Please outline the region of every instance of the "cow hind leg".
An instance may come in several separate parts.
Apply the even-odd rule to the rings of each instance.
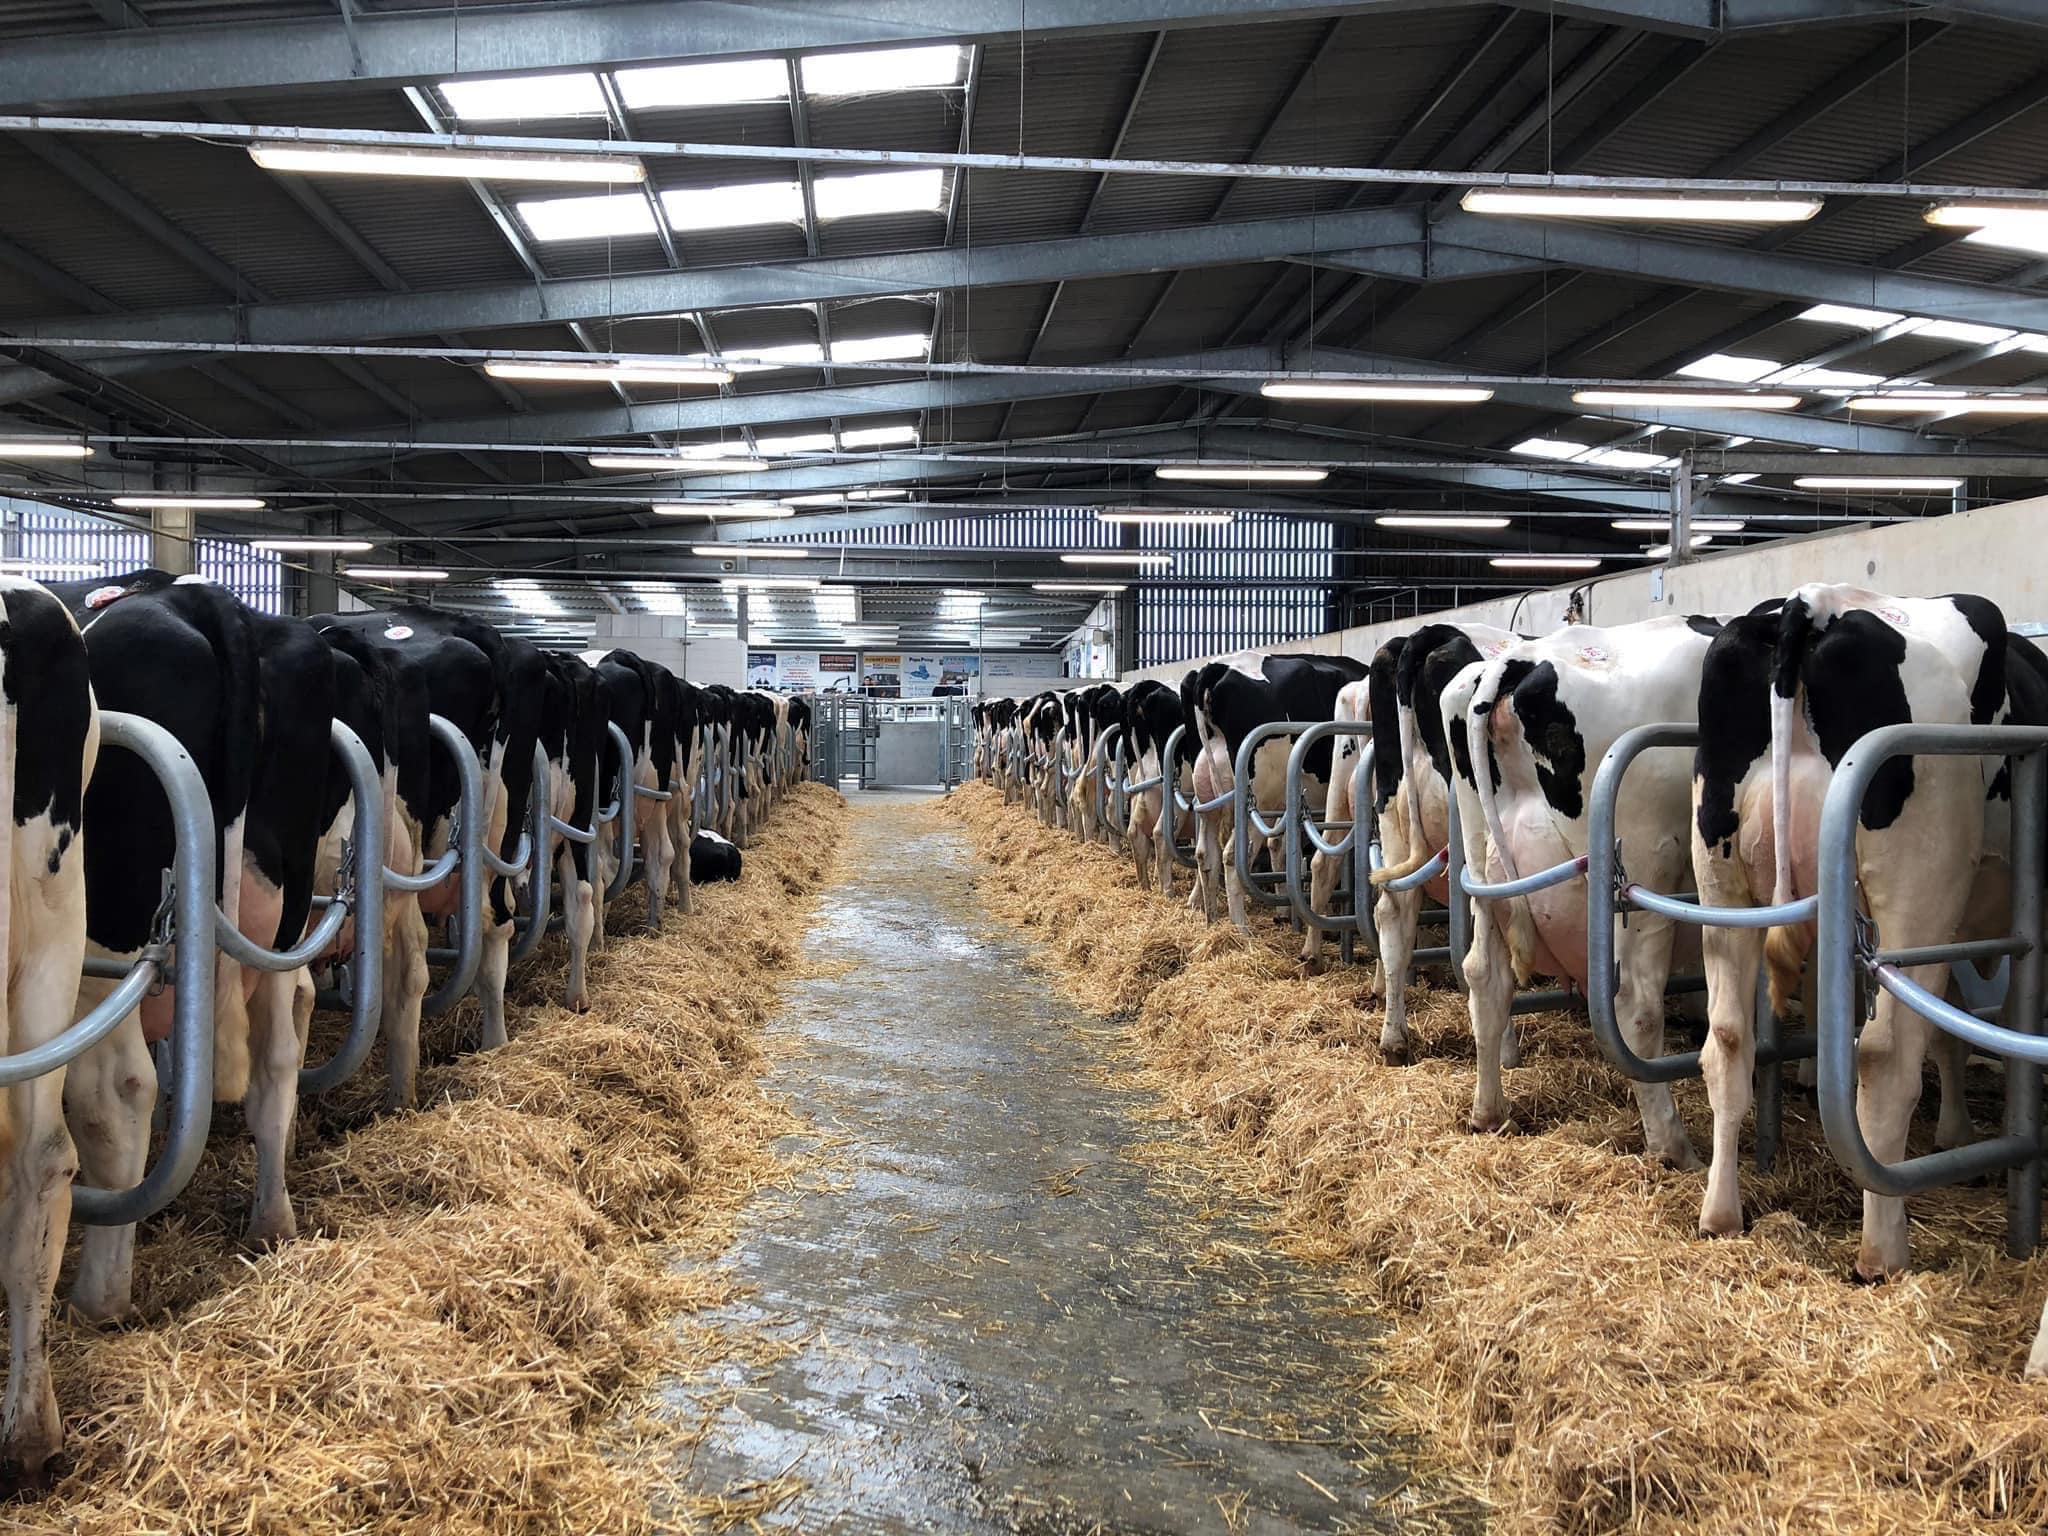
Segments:
[[[1475,1041],[1476,1065],[1474,1100],[1467,1127],[1482,1134],[1500,1131],[1508,1121],[1502,1075],[1501,1045],[1510,1027],[1510,1012],[1515,983],[1508,947],[1489,906],[1475,903],[1472,943],[1465,959],[1468,1013]]]
[[[2044,1302],[2043,1310],[2025,1368],[2025,1378],[2032,1380],[2048,1380],[2048,1302]]]
[[[1757,930],[1708,928],[1703,933],[1704,962],[1708,983],[1709,1032],[1701,1054],[1701,1068],[1713,1117],[1711,1158],[1698,1225],[1702,1237],[1724,1237],[1740,1234],[1744,1223],[1739,1183],[1739,1133],[1752,1104],[1756,1046],[1753,1012],[1759,971],[1763,963],[1763,939]]]
[[[1411,978],[1421,900],[1420,891],[1382,891],[1374,905],[1375,932],[1380,956],[1380,987],[1384,1005],[1383,1024],[1379,1046],[1386,1059],[1406,1061],[1411,1046],[1407,1026],[1406,992]]]
[[[1642,918],[1623,932],[1615,1005],[1619,1029],[1634,1052],[1645,1058],[1663,1054],[1664,994],[1674,936],[1670,923]],[[1689,1170],[1702,1166],[1676,1107],[1669,1084],[1632,1082],[1649,1153],[1670,1168]]]
[[[391,892],[386,899],[397,904],[385,953],[381,1028],[388,1080],[386,1110],[410,1108],[415,1104],[422,1006],[429,980],[427,953],[429,938],[427,923],[415,897]]]
[[[482,1049],[494,1049],[508,1043],[505,1009],[505,988],[514,924],[508,919],[503,921],[489,920],[482,935],[482,952],[476,980],[476,990],[482,1014],[480,1041]]]
[[[81,1177],[91,1185],[119,1191],[140,1182],[146,1168],[151,1117],[157,1093],[157,1073],[138,1018],[130,1017],[68,1068],[63,1093]],[[135,1228],[126,1226],[88,1226],[82,1236],[80,1257],[71,1293],[72,1304],[88,1319],[100,1323],[121,1323],[133,1316],[132,1275]],[[105,994],[80,987],[81,1008]]]
[[[256,1186],[244,1240],[253,1249],[294,1239],[298,1232],[287,1189],[285,1168],[298,1100],[298,1074],[304,1060],[306,1028],[310,1021],[313,989],[308,973],[302,968],[292,972],[262,974],[251,1008],[252,1058],[250,1085],[244,1100],[245,1115],[257,1155]]]
[[[1935,1145],[1943,1149],[1961,1147],[1975,1138],[1965,1096],[1965,1071],[1969,1051],[1964,1041],[1937,1030],[1932,1036],[1929,1047],[1937,1069],[1940,1095]]]
[[[595,895],[591,880],[580,875],[571,845],[565,842],[557,852],[556,871],[563,896],[564,922],[568,943],[569,959],[565,992],[565,1006],[576,1013],[587,1012],[590,1006],[587,985],[587,957],[595,924]]]
[[[1864,1030],[1858,1045],[1858,1119],[1871,1153],[1882,1162],[1895,1162],[1903,1155],[1910,1118],[1921,1094],[1921,1071],[1932,1026],[1886,992],[1877,1000],[1876,1017]],[[1863,1199],[1863,1231],[1854,1270],[1861,1279],[1876,1281],[1902,1272],[1910,1262],[1904,1199],[1865,1192]],[[1944,965],[1914,967],[1905,973],[1919,985],[1938,992],[1944,982]]]
[[[646,860],[647,910],[647,926],[654,932],[660,932],[664,900],[670,881],[674,852],[665,818],[658,816],[652,819],[645,836],[641,839],[643,856]]]

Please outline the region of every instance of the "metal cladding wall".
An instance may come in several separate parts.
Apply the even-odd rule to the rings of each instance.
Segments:
[[[1138,665],[1151,666],[1185,656],[1286,644],[1323,631],[1329,625],[1328,586],[1334,575],[1334,525],[1328,521],[1249,514],[1222,528],[1142,528],[1143,548],[1173,554],[1172,576],[1191,585],[1143,586],[1138,591]]]
[[[69,579],[78,574],[64,567],[93,564],[105,575],[115,575],[149,566],[151,559],[150,534],[61,509],[35,507],[17,502],[14,506],[16,541],[14,557],[29,563],[22,574],[50,579]],[[278,554],[253,550],[242,544],[202,538],[198,541],[196,566],[200,574],[220,583],[253,608],[270,613],[286,612],[286,584],[283,560]]]

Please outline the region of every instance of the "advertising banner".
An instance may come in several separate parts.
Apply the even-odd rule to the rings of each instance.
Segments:
[[[752,688],[772,688],[776,683],[777,652],[748,650],[747,657],[746,686]]]
[[[893,698],[901,696],[901,672],[903,657],[896,653],[867,652],[863,662],[863,687],[877,697]]]
[[[851,651],[836,652],[819,652],[817,663],[817,688],[823,692],[852,692],[856,688],[858,675],[857,654]]]

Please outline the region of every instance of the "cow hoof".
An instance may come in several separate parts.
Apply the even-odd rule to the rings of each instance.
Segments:
[[[26,1450],[20,1453],[9,1452],[0,1456],[0,1500],[17,1501],[47,1493],[59,1479],[61,1472],[61,1458],[56,1451],[41,1453],[34,1450]]]
[[[580,1015],[589,1013],[591,1005],[587,995],[567,998],[565,1006],[571,1011]]]
[[[1689,1145],[1677,1152],[1662,1152],[1657,1154],[1659,1165],[1668,1170],[1679,1172],[1692,1172],[1702,1170],[1706,1165]]]
[[[252,1221],[241,1240],[242,1248],[251,1253],[270,1252],[295,1240],[297,1236],[296,1221],[287,1213],[283,1219],[271,1219],[260,1222]]]
[[[1698,1226],[1699,1238],[1711,1240],[1738,1236],[1746,1232],[1748,1224],[1745,1210],[1738,1206],[1732,1221],[1728,1217],[1703,1215]]]
[[[1501,1133],[1507,1126],[1507,1118],[1504,1114],[1490,1113],[1484,1114],[1475,1112],[1468,1120],[1468,1130],[1474,1135],[1489,1135]]]
[[[132,1301],[124,1301],[117,1305],[102,1305],[73,1297],[69,1305],[75,1317],[95,1331],[109,1333],[122,1331],[140,1323],[142,1314]]]
[[[1390,1066],[1408,1066],[1411,1062],[1411,1045],[1406,1039],[1391,1043],[1383,1039],[1378,1048],[1383,1064]]]

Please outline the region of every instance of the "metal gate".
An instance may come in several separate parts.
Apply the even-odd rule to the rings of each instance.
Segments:
[[[834,786],[953,788],[966,777],[971,765],[973,727],[971,701],[965,698],[898,700],[842,695],[818,695],[814,700],[813,777]]]

